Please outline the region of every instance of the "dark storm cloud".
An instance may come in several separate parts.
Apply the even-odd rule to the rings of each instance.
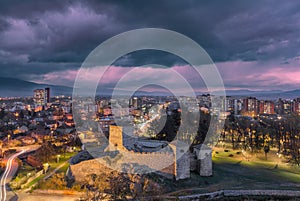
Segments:
[[[142,1],[123,0],[111,1],[106,0],[100,1],[62,1],[58,0],[46,1],[23,1],[12,0],[0,2],[0,62],[1,76],[15,76],[29,79],[48,73],[78,69],[81,63],[88,54],[103,41],[119,33],[133,29],[151,27],[164,28],[174,30],[186,35],[200,44],[210,55],[215,62],[242,61],[255,61],[260,62],[276,60],[281,64],[299,56],[300,34],[300,2],[295,0],[286,2],[269,0],[252,2],[232,0],[226,1],[205,1],[191,0],[183,1],[179,0],[169,1],[162,0]],[[154,53],[147,57],[143,53],[137,54],[127,55],[118,61],[117,64],[131,66],[149,63],[176,64],[183,62],[169,55],[159,54]],[[259,70],[262,66],[254,65],[252,71]],[[272,69],[273,65],[266,65],[265,68]]]
[[[0,12],[2,16],[11,16],[9,17],[24,19],[33,18],[37,17],[43,13],[51,11],[57,11],[62,12],[68,8],[68,7],[71,3],[68,1],[55,0],[47,1],[25,0],[27,1],[13,0],[1,0]]]

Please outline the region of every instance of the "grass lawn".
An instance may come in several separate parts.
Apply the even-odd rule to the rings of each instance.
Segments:
[[[72,157],[78,153],[76,152],[71,153],[61,154],[61,156],[58,163],[55,161],[48,162],[50,166],[47,174],[44,174],[38,177],[32,181],[28,184],[27,183],[27,187],[30,187],[34,185],[42,179],[49,173],[68,160]],[[18,173],[18,176],[13,180],[16,182],[22,178],[27,176],[27,172],[28,174],[30,172],[33,176],[34,174],[34,170],[31,166],[27,165],[23,165],[20,169]],[[66,163],[63,167],[58,170],[58,173],[66,172],[68,168],[69,164],[70,163]]]
[[[15,189],[13,188],[18,188],[20,185],[25,183],[27,179],[29,174],[32,175],[34,175],[35,171],[36,170],[32,167],[26,164],[23,164],[20,168],[17,175],[10,183],[12,188]]]
[[[66,171],[67,171],[69,167],[69,163],[67,163],[61,167],[57,172],[58,173],[66,173]]]
[[[195,173],[191,173],[191,179],[176,182],[170,181],[166,184],[170,187],[169,191],[176,191],[171,195],[211,192],[219,190],[242,189],[250,190],[251,189],[274,189],[299,190],[300,184],[300,167],[281,162],[282,158],[279,158],[275,150],[271,150],[266,160],[264,153],[251,153],[241,152],[241,150],[226,149],[229,151],[225,153],[224,148],[215,148],[213,154],[213,176],[209,177],[202,177]]]
[[[68,160],[72,157],[78,153],[76,152],[72,152],[74,153],[59,154],[61,155],[59,159],[59,161],[57,164],[57,160],[56,158],[54,159],[50,162],[49,163],[50,167],[50,171],[53,170],[63,163]]]
[[[34,169],[34,168],[26,164],[23,164],[21,168],[20,166],[20,169],[18,173],[18,177],[23,178],[21,177],[27,176],[28,173],[32,174],[35,170]]]
[[[285,163],[282,162],[282,158],[279,158],[275,151],[271,150],[266,159],[263,153],[259,153],[253,154],[252,153],[236,154],[236,151],[231,151],[233,156],[229,157],[228,153],[221,149],[217,149],[219,154],[214,153],[213,161],[216,174],[229,173],[233,174],[241,179],[246,178],[248,182],[261,182],[266,183],[268,188],[277,187],[276,184],[283,187],[288,183],[291,187],[291,183],[295,183],[294,186],[300,186],[300,167]],[[254,185],[248,185],[245,186],[250,188]]]
[[[36,178],[27,185],[27,187],[30,187],[35,184],[42,178],[43,178],[43,175],[40,176]]]

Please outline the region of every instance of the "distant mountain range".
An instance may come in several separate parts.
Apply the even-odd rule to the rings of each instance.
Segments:
[[[73,90],[72,87],[54,85],[42,84],[26,81],[20,79],[0,77],[0,97],[21,96],[33,96],[33,90],[35,89],[49,87],[51,88],[51,96],[62,95],[72,95]],[[240,90],[226,90],[226,95],[231,96],[239,96],[237,97],[246,96],[254,96],[258,98],[265,99],[289,98],[295,98],[300,97],[300,88],[299,90],[285,91],[276,90],[268,91],[262,91]],[[134,94],[138,96],[144,95],[153,96],[160,96],[173,95],[165,92],[154,92],[138,91]],[[110,95],[112,90],[101,90],[99,95]],[[198,93],[199,96],[203,93]]]
[[[278,90],[264,91],[260,91],[242,90],[226,90],[226,94],[229,96],[252,96],[263,99],[268,99],[287,98],[291,98],[291,99],[300,97],[300,89],[298,90],[284,91]]]
[[[33,90],[41,88],[51,87],[51,94],[52,96],[61,95],[71,95],[72,93],[72,89],[71,87],[61,86],[55,85],[41,84],[36,83],[22,80],[13,78],[8,78],[0,77],[0,97],[8,97],[29,96],[33,96]]]

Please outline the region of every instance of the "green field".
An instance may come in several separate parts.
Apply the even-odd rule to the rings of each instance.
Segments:
[[[71,153],[61,154],[61,156],[58,163],[57,164],[57,160],[53,160],[47,164],[49,164],[49,169],[47,173],[40,176],[35,179],[28,184],[27,185],[26,187],[28,188],[37,184],[39,181],[52,172],[59,166],[68,160],[76,154],[78,153],[75,152]],[[32,175],[34,175],[35,171],[34,170],[31,166],[24,164],[19,170],[17,175],[11,183],[12,186],[14,186],[14,184],[19,182],[21,180],[25,180],[21,183],[25,183],[29,173]],[[65,173],[67,170],[69,166],[69,165],[68,161],[67,163],[57,170],[57,173]],[[18,188],[20,187],[15,187]]]
[[[53,170],[63,163],[68,160],[72,157],[78,153],[76,152],[71,152],[73,153],[59,154],[61,155],[59,159],[59,160],[58,164],[57,161],[56,157],[47,164],[49,164],[49,168],[48,172]]]
[[[299,190],[300,184],[300,167],[282,162],[283,157],[279,158],[275,151],[276,150],[271,150],[266,160],[264,153],[250,153],[242,152],[239,150],[235,150],[225,149],[229,151],[226,153],[224,148],[215,148],[213,154],[213,176],[209,177],[202,177],[195,173],[191,173],[191,179],[176,182],[172,181],[168,182],[167,186],[170,186],[170,195],[186,195],[194,193],[202,193],[211,192],[219,190],[235,190],[233,189],[242,190],[242,189],[249,190],[271,189],[278,190],[276,189],[289,190]]]

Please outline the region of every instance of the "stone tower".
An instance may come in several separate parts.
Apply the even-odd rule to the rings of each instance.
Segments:
[[[123,131],[122,127],[118,126],[116,126],[110,125],[109,130],[109,147],[116,150],[122,150],[124,149],[123,142],[123,138],[122,129]]]
[[[209,147],[203,144],[199,144],[201,145],[195,145],[193,148],[197,158],[197,171],[199,172],[200,176],[212,176],[212,149]]]
[[[190,178],[190,164],[189,147],[187,144],[181,141],[177,140],[176,140],[169,144],[169,145],[172,149],[174,153],[175,158],[174,159],[174,175],[176,180]]]

